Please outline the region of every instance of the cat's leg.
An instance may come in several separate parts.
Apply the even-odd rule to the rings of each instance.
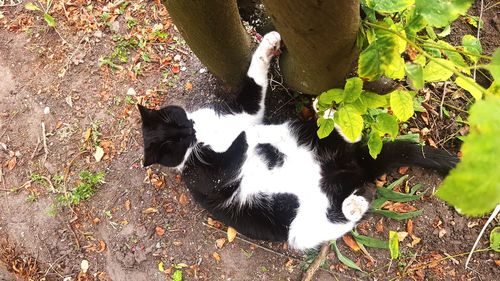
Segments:
[[[238,96],[237,100],[243,108],[244,112],[248,113],[255,116],[260,120],[264,117],[265,99],[268,82],[268,73],[271,60],[279,49],[281,40],[280,34],[274,31],[266,34],[253,55],[251,61],[247,74],[248,80],[246,84]]]
[[[345,217],[349,220],[355,222],[359,221],[363,216],[365,214],[369,207],[369,202],[362,196],[352,194],[349,196],[343,201],[342,206],[342,211]]]

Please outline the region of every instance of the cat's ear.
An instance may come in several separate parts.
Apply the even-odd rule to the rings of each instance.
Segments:
[[[157,113],[156,110],[149,109],[139,104],[137,104],[137,107],[140,113],[143,124],[149,124],[156,121],[157,117]]]

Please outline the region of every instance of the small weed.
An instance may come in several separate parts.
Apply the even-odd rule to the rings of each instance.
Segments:
[[[125,102],[125,103],[133,105],[137,103],[136,102],[132,96],[125,96],[124,100]]]
[[[25,9],[32,11],[38,12],[42,14],[45,21],[49,27],[55,27],[57,24],[55,19],[49,13],[52,7],[52,0],[47,0],[45,5],[43,5],[39,0],[35,5],[33,2],[29,2],[25,5]]]
[[[32,173],[29,177],[29,181],[30,180],[33,182],[41,184],[45,183],[44,177],[40,174],[36,173]]]
[[[96,193],[96,186],[104,182],[104,173],[102,172],[92,173],[88,171],[84,171],[79,174],[80,180],[79,184],[69,193],[64,195],[57,196],[57,200],[61,203],[71,205],[78,205],[82,201],[88,199]]]
[[[55,217],[57,215],[58,211],[57,205],[52,203],[53,204],[51,204],[45,209],[45,213],[49,216],[51,217]]]
[[[38,196],[36,194],[32,193],[31,193],[27,196],[26,201],[32,203],[33,203],[37,201],[38,200]]]

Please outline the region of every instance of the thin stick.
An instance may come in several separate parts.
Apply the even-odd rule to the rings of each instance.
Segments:
[[[477,36],[476,36],[479,41],[481,26],[481,24],[482,18],[484,6],[484,0],[481,0],[480,11],[479,19],[478,21]],[[476,79],[476,74],[477,68],[474,68],[473,71],[473,76],[474,82]],[[477,60],[475,63],[475,67],[477,64]]]
[[[487,227],[491,222],[497,216],[500,211],[500,204],[498,204],[492,213],[483,227],[476,240],[467,258],[465,265],[465,269],[468,269],[468,265],[472,256],[473,253],[479,242]]]
[[[301,260],[295,257],[280,253],[274,250],[260,245],[245,239],[238,236],[236,236],[236,239],[252,245],[266,251],[271,253],[276,254],[282,257],[289,258],[293,259],[300,262]],[[202,222],[202,224],[219,232],[226,234],[226,232],[222,230],[210,225],[205,223],[206,222]]]
[[[446,93],[447,87],[447,82],[448,84],[447,80],[444,84],[443,88],[442,99],[441,99],[439,115],[442,120],[443,117],[443,106]]]
[[[46,131],[44,122],[41,123],[42,131],[42,135],[44,150],[44,157],[43,162],[45,163],[47,159],[48,155],[48,150],[46,138]]]
[[[316,257],[307,270],[302,276],[302,281],[311,281],[314,276],[314,275],[320,267],[324,260],[325,260],[330,248],[328,243],[324,243],[321,247],[319,254]]]
[[[38,136],[37,139],[37,143],[35,148],[32,154],[30,159],[32,160],[36,155],[36,153],[38,150],[39,146],[41,142],[40,138]]]
[[[44,277],[47,276],[48,273],[58,261],[66,257],[69,253],[65,253],[67,254],[61,256],[54,261],[54,262],[50,264],[50,266],[46,271],[44,275]]]

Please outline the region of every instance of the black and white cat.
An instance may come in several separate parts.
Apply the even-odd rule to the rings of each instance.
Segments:
[[[412,143],[398,141],[386,143],[376,160],[369,155],[367,147],[360,143],[350,143],[344,140],[339,132],[334,132],[327,138],[319,139],[316,134],[317,126],[315,121],[291,121],[277,125],[263,125],[265,96],[268,83],[268,71],[271,59],[280,46],[280,35],[274,31],[264,36],[252,58],[248,73],[247,83],[236,99],[237,103],[229,111],[206,107],[190,113],[177,106],[168,106],[158,110],[151,110],[139,105],[142,121],[144,148],[144,165],[159,164],[180,169],[184,180],[194,199],[211,213],[218,220],[251,238],[272,241],[287,241],[291,247],[302,250],[315,247],[323,242],[339,238],[352,229],[368,210],[371,197],[364,186],[391,168],[406,165],[414,165],[437,170],[445,175],[459,160],[443,151],[426,147],[422,148]]]

